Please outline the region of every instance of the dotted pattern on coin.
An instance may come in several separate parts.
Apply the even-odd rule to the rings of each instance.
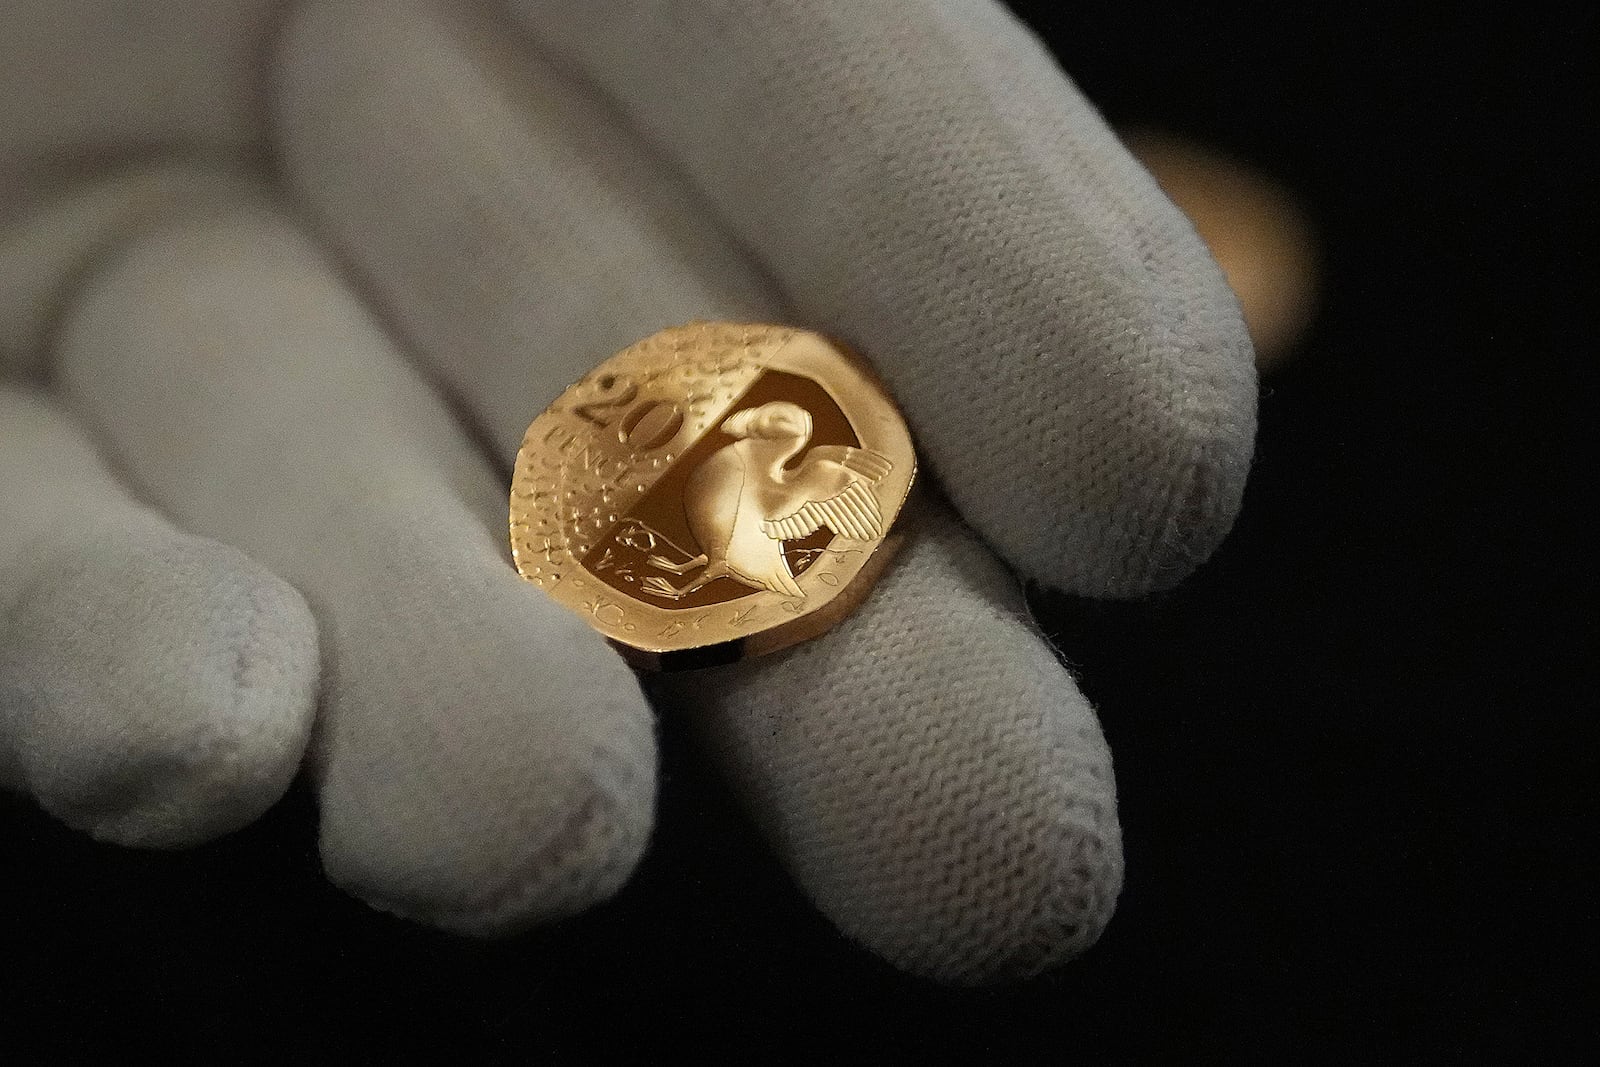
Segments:
[[[598,535],[643,496],[662,469],[674,459],[673,445],[698,440],[761,372],[761,357],[779,349],[795,332],[790,328],[718,323],[695,323],[662,331],[628,348],[574,385],[530,427],[519,454],[513,500],[526,503],[510,524],[513,556],[522,574],[543,589],[555,583],[589,551]],[[636,449],[619,431],[614,449],[608,435],[595,442],[586,439],[600,420],[651,399],[684,407],[682,427],[669,442],[652,449]],[[626,377],[634,389],[620,386]]]

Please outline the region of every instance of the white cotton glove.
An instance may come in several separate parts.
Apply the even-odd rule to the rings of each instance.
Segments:
[[[1023,29],[987,0],[526,0],[479,11],[457,2],[324,2],[278,14],[267,0],[124,5],[26,0],[0,10],[0,341],[14,383],[0,392],[0,778],[94,835],[131,844],[186,845],[248,822],[272,802],[305,756],[321,800],[321,851],[330,878],[378,907],[455,930],[494,935],[578,911],[616,891],[648,841],[655,785],[654,718],[636,677],[580,620],[518,579],[505,551],[506,473],[525,426],[574,378],[636,338],[697,317],[789,322],[837,335],[868,353],[898,396],[942,494],[902,516],[909,544],[858,612],[821,638],[775,656],[649,683],[665,727],[699,733],[808,895],[845,933],[902,968],[966,983],[1030,974],[1089,946],[1109,919],[1123,873],[1110,760],[1092,711],[1028,617],[1015,573],[1080,594],[1129,597],[1177,581],[1217,545],[1237,509],[1254,433],[1254,370],[1237,307],[1197,237]]]

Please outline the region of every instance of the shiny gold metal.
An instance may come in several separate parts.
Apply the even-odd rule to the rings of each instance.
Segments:
[[[896,408],[868,369],[839,345],[813,332],[768,324],[694,323],[657,332],[607,360],[565,392],[529,426],[517,458],[510,496],[510,540],[517,571],[617,644],[635,665],[656,669],[702,666],[768,652],[814,636],[855,608],[893,554],[890,527],[910,491],[917,466],[910,436]]]

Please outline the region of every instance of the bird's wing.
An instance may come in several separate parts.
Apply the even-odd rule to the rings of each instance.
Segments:
[[[893,463],[887,457],[875,451],[847,446],[831,445],[814,447],[807,455],[806,462],[835,463],[873,483],[879,481],[893,469]]]
[[[802,538],[824,526],[833,530],[835,534],[853,540],[871,540],[883,536],[882,516],[875,496],[860,480],[852,478],[838,493],[824,499],[807,501],[790,514],[761,522],[762,529],[769,537],[777,540]]]

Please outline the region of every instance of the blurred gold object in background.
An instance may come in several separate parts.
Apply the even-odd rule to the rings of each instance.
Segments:
[[[1318,278],[1316,242],[1308,219],[1287,190],[1260,172],[1215,151],[1168,134],[1142,130],[1121,132],[1131,152],[1147,167],[1174,203],[1189,216],[1203,240],[1207,243],[1239,300],[1255,349],[1258,368],[1268,369],[1291,351],[1313,316]]]

